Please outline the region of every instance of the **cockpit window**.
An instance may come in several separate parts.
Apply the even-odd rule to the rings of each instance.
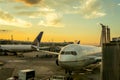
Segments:
[[[74,51],[62,51],[61,54],[64,55],[76,55],[78,54]]]
[[[64,54],[64,51],[62,51],[61,54]]]

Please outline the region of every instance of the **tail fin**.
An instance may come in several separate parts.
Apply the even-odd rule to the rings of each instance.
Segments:
[[[80,44],[80,40],[76,43],[79,44]]]
[[[40,45],[41,39],[43,34],[43,30],[42,32],[40,32],[33,42],[32,45],[37,46],[39,47]]]

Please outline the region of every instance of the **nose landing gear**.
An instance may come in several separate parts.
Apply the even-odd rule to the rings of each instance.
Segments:
[[[66,75],[68,73],[70,76],[72,73],[72,71],[66,69],[65,72]]]
[[[65,72],[66,75],[67,73],[67,80],[73,80],[72,75],[72,71],[66,69]]]

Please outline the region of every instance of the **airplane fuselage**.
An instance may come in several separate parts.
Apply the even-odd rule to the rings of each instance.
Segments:
[[[101,47],[92,46],[76,44],[71,44],[66,46],[60,51],[60,55],[59,53],[58,58],[59,65],[63,68],[71,71],[78,70],[79,70],[85,66],[86,66],[90,64],[95,62],[96,61],[96,57],[99,57],[101,54]]]
[[[39,33],[36,37],[32,43],[32,44],[27,45],[23,44],[11,44],[7,45],[9,44],[1,45],[0,46],[0,52],[4,52],[6,55],[8,51],[9,52],[13,53],[22,52],[27,52],[35,50],[37,50],[35,51],[39,50],[40,43],[43,33],[43,31]]]
[[[11,45],[0,45],[0,46],[3,50],[7,50],[17,52],[28,51],[32,51],[33,50],[32,45],[22,45],[24,44],[20,45],[16,45],[15,44]]]

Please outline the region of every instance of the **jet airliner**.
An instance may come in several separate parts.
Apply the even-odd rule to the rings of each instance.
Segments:
[[[74,72],[78,72],[82,69],[83,69],[88,66],[92,64],[95,64],[101,62],[102,56],[102,52],[101,54],[102,50],[101,52],[101,47],[98,47],[89,45],[73,44],[68,44],[68,45],[62,48],[59,53],[55,52],[46,51],[42,50],[41,51],[51,54],[58,55],[58,57],[56,61],[56,65],[61,67],[66,71],[64,72],[71,74],[74,70]]]
[[[65,72],[71,74],[73,70],[74,71],[78,71],[81,70],[81,69],[86,67],[92,64],[97,64],[95,63],[101,62],[102,58],[102,48],[100,47],[88,45],[74,44],[70,44],[62,48],[60,52],[58,53],[54,52],[44,51],[52,54],[57,54],[58,56],[57,61],[56,59],[56,64],[66,70],[65,71]],[[108,41],[106,40],[110,40],[110,36],[109,38],[108,36],[111,35],[107,33],[109,29],[108,29],[104,26],[102,26],[102,31],[101,40],[105,40],[107,41],[102,41],[102,43]],[[107,36],[105,36],[106,34]],[[108,37],[109,39],[107,39]]]
[[[60,66],[65,69],[66,73],[67,73],[71,74],[73,70],[74,71],[79,71],[85,67],[91,64],[93,64],[97,63],[101,61],[101,54],[102,56],[101,51],[101,47],[92,46],[88,45],[73,44],[70,44],[62,48],[59,54],[58,55],[58,60],[57,58],[56,63],[59,67]]]
[[[7,52],[14,53],[16,56],[17,54],[17,52],[23,52],[36,51],[40,49],[39,45],[40,47],[40,43],[43,33],[44,32],[40,32],[33,42],[31,43],[33,44],[26,45],[28,44],[24,45],[26,44],[12,44],[6,45],[8,44],[4,45],[0,45],[0,51],[3,52],[5,53],[3,54],[7,54]]]

